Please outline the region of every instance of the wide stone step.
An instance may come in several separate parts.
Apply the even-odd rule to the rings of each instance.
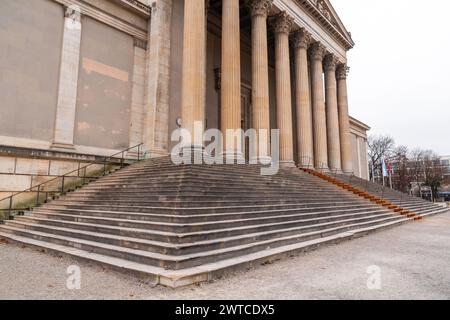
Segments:
[[[304,197],[320,197],[321,195],[320,191],[308,190],[256,190],[251,194],[246,194],[244,189],[231,191],[227,191],[211,189],[205,190],[197,190],[192,187],[191,191],[185,190],[180,190],[160,191],[156,193],[149,191],[142,190],[133,192],[131,191],[119,191],[97,192],[80,192],[68,194],[64,199],[72,199],[89,198],[119,200],[123,198],[134,200],[145,199],[149,199],[149,193],[154,197],[159,197],[164,196],[177,198],[188,197],[192,197],[192,199],[200,197],[204,199],[207,198],[213,198],[219,200],[223,198],[259,198],[263,197],[268,198]],[[348,197],[352,196],[351,194],[345,195],[338,191],[334,190],[335,191],[328,191],[322,196],[325,198],[340,196]]]
[[[314,215],[328,214],[330,212],[347,212],[380,209],[378,205],[348,205],[346,206],[322,207],[283,209],[255,211],[248,211],[221,213],[215,213],[203,212],[199,213],[194,211],[189,214],[187,213],[183,215],[178,213],[165,214],[145,213],[133,213],[126,211],[102,211],[77,209],[59,208],[57,209],[37,208],[33,210],[33,214],[37,214],[62,216],[66,215],[73,216],[88,216],[143,221],[181,223],[198,222],[224,221],[239,219],[250,217],[254,218],[263,217],[261,218],[287,214],[296,214],[300,213]]]
[[[339,203],[336,198],[332,199],[327,199],[318,198],[314,199],[278,199],[274,200],[266,199],[253,200],[245,201],[241,200],[235,201],[236,200],[216,201],[212,200],[182,201],[166,199],[161,199],[149,201],[141,201],[138,203],[134,201],[123,200],[111,202],[110,200],[97,200],[93,199],[75,200],[61,200],[53,201],[52,204],[67,205],[87,205],[92,206],[96,205],[105,206],[111,208],[128,207],[131,211],[135,208],[150,207],[157,207],[173,209],[176,208],[181,208],[185,209],[206,207],[205,208],[217,207],[252,206],[258,207],[266,205],[279,205],[300,204],[302,203],[306,205],[319,203],[322,201],[327,204],[332,203]],[[348,202],[352,200],[350,199],[343,198],[344,202]]]
[[[118,202],[122,201],[135,202],[164,201],[177,200],[179,199],[183,201],[204,201],[208,200],[220,202],[225,200],[238,201],[244,200],[259,201],[277,201],[300,200],[323,199],[324,201],[335,198],[340,194],[329,193],[325,194],[309,193],[299,193],[301,194],[285,192],[287,193],[280,192],[280,194],[257,194],[249,193],[227,194],[202,194],[193,192],[193,194],[187,193],[174,194],[172,193],[150,194],[146,196],[142,196],[136,195],[132,196],[120,195],[97,194],[90,197],[86,195],[71,193],[64,197],[64,200],[75,201],[91,200],[102,201],[111,201]],[[356,197],[350,193],[341,195],[339,195],[344,198]]]
[[[188,233],[180,233],[165,231],[130,228],[75,222],[63,221],[41,221],[41,222],[52,226],[61,227],[62,224],[68,228],[123,236],[158,241],[163,241],[171,243],[185,243],[222,238],[252,233],[256,233],[283,230],[284,229],[307,228],[312,231],[323,226],[320,224],[314,224],[314,221],[308,220],[305,221],[301,220],[297,221],[283,222],[228,228],[214,230],[200,231]],[[367,221],[375,219],[379,216],[388,216],[392,213],[376,213],[369,214],[361,218],[352,218],[345,220],[340,220],[327,223],[333,225],[340,225],[355,221],[356,222]],[[23,224],[27,218],[19,218],[18,220],[10,222],[12,224]],[[33,228],[45,228],[45,225],[33,224]],[[34,222],[40,219],[33,219]]]
[[[166,180],[166,184],[152,184],[147,182],[140,184],[132,183],[128,184],[120,183],[115,183],[94,185],[90,185],[83,188],[83,191],[107,191],[111,190],[128,191],[126,190],[135,191],[140,189],[147,190],[168,190],[173,189],[177,190],[181,187],[187,188],[212,189],[230,190],[243,189],[250,187],[254,188],[257,190],[270,190],[282,187],[287,188],[307,190],[336,190],[335,186],[312,184],[300,184],[296,183],[288,184],[276,185],[269,183],[256,184],[244,182],[238,182],[234,181],[225,184],[217,181],[209,182],[211,181],[183,181],[183,184],[177,183],[172,183]]]
[[[48,222],[51,224],[59,220],[63,225],[65,221],[131,228],[165,231],[179,233],[184,233],[247,226],[254,226],[264,224],[299,221],[300,220],[313,222],[320,221],[331,221],[339,219],[343,217],[354,218],[375,213],[390,213],[390,211],[377,208],[372,210],[366,209],[346,210],[342,210],[327,212],[317,212],[312,214],[298,213],[278,212],[278,215],[264,216],[250,216],[226,220],[214,221],[199,221],[179,222],[131,220],[127,219],[100,217],[92,216],[66,215],[42,213],[36,213],[31,216],[20,218],[22,220],[35,220],[37,223],[44,224]]]
[[[393,227],[409,221],[408,219],[404,219],[381,224],[373,226],[357,228],[350,231],[322,237],[313,240],[297,242],[291,245],[282,246],[258,251],[254,253],[201,265],[201,266],[174,271],[167,271],[162,268],[138,263],[132,261],[99,254],[78,249],[72,246],[57,245],[47,241],[41,241],[5,232],[0,232],[0,237],[6,237],[11,241],[18,243],[36,247],[43,248],[48,251],[69,255],[76,258],[88,259],[94,262],[97,262],[117,270],[124,270],[149,278],[155,283],[174,288],[210,280],[223,275],[223,271],[253,266],[256,264],[277,260],[299,252],[303,252],[316,249],[318,247],[327,244],[334,244],[380,230]]]
[[[33,230],[26,230],[8,226],[0,227],[0,230],[10,232],[35,239],[65,245],[92,252],[107,255],[137,262],[165,268],[171,270],[175,270],[197,266],[211,262],[233,258],[271,248],[283,246],[311,239],[311,235],[307,233],[297,234],[293,236],[279,237],[274,239],[221,249],[179,256],[165,255],[157,253],[134,249],[75,238],[66,237]],[[384,217],[377,220],[355,222],[352,224],[348,223],[321,229],[320,232],[315,233],[315,237],[324,237],[360,228],[369,227],[391,222],[397,222],[404,221],[404,218],[395,217]]]
[[[279,236],[280,232],[256,233],[249,235],[225,238],[207,241],[202,241],[194,243],[180,244],[173,244],[129,237],[118,236],[109,234],[86,231],[75,229],[70,229],[63,225],[43,225],[22,219],[8,224],[17,228],[21,228],[65,236],[78,238],[86,240],[102,242],[103,243],[117,245],[129,248],[136,249],[165,254],[176,255],[181,255],[185,254],[219,249],[227,247],[236,246],[261,240],[266,240],[270,239],[274,236]],[[329,222],[328,219],[318,219],[316,223],[321,224]],[[340,218],[349,220],[350,216]],[[299,231],[305,230],[305,228],[300,228]]]
[[[176,215],[195,215],[219,213],[232,213],[242,211],[248,212],[270,210],[301,209],[311,209],[333,207],[342,207],[356,205],[360,206],[375,205],[367,202],[355,202],[354,200],[331,201],[311,202],[297,201],[290,203],[279,204],[251,205],[244,205],[240,202],[239,205],[214,206],[192,207],[173,207],[169,206],[165,207],[145,206],[125,206],[109,204],[99,205],[83,203],[77,204],[72,204],[68,202],[54,201],[42,207],[35,208],[36,210],[43,209],[55,210],[62,209],[101,211],[124,211],[132,213],[146,213]]]

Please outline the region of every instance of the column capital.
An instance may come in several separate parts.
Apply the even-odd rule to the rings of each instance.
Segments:
[[[295,33],[293,41],[295,48],[300,49],[298,48],[308,49],[309,46],[312,38],[310,33],[303,28],[302,28]]]
[[[251,15],[252,17],[257,16],[262,16],[266,18],[267,18],[268,15],[273,4],[273,0],[247,0],[246,3],[250,10]]]
[[[66,6],[64,7],[65,11],[64,15],[66,19],[67,18],[72,20],[75,22],[81,22],[81,12],[79,7],[74,5],[70,5],[72,6]]]
[[[324,65],[324,70],[327,72],[336,72],[336,69],[339,63],[339,59],[335,56],[333,54],[329,54],[325,56]]]
[[[314,60],[318,60],[322,61],[324,57],[325,53],[325,47],[319,42],[317,42],[313,44],[311,48],[311,58]]]
[[[338,81],[339,80],[346,80],[350,69],[347,65],[348,64],[338,64],[336,72]]]
[[[281,33],[288,34],[291,32],[294,20],[294,18],[289,15],[284,11],[273,17],[273,24],[274,32],[277,34]]]

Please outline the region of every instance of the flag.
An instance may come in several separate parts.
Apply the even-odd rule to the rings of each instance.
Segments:
[[[390,162],[387,158],[386,160],[387,166],[388,176],[390,177],[392,175],[392,171]]]
[[[386,164],[386,160],[385,162],[384,156],[381,160],[382,167],[383,177],[388,177],[389,175],[388,170]]]

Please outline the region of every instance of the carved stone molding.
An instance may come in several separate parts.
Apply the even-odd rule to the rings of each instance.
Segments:
[[[284,11],[273,17],[273,24],[274,32],[277,33],[282,33],[289,34],[291,31],[293,26],[294,18],[289,15]]]
[[[300,29],[300,30],[295,33],[293,40],[294,47],[298,49],[299,48],[309,49],[308,48],[311,42],[312,37],[310,33],[303,28]]]
[[[130,23],[117,18],[112,14],[103,11],[90,4],[84,2],[80,0],[52,0],[68,8],[77,8],[77,10],[81,15],[90,17],[107,25],[117,29],[130,35],[139,38],[143,40],[147,40],[148,35],[147,30],[144,30]],[[64,13],[67,14],[67,11]]]
[[[137,0],[123,0],[123,2],[127,3],[131,6],[136,8],[148,14],[151,14],[151,8],[147,5],[146,5],[141,2]]]
[[[252,17],[257,16],[262,16],[267,17],[273,4],[273,0],[247,0],[246,3],[247,5],[250,9],[251,15]]]
[[[137,38],[134,38],[134,46],[142,49],[147,50],[147,41]]]
[[[335,56],[333,54],[329,54],[325,56],[324,65],[324,70],[327,72],[336,72],[336,69],[339,63],[339,59]]]
[[[80,9],[78,6],[74,5],[69,5],[71,6],[65,6],[65,18],[71,19],[74,22],[81,22],[81,14]]]
[[[338,65],[336,72],[337,79],[339,80],[343,80],[347,79],[348,74],[350,69],[346,64],[342,64]]]
[[[311,58],[314,60],[318,60],[322,61],[324,57],[326,50],[325,51],[325,46],[320,43],[321,42],[317,42],[312,45],[310,53],[311,53]]]

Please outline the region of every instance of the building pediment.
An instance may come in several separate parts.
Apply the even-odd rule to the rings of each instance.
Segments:
[[[351,35],[347,30],[329,0],[294,0],[298,3],[303,7],[320,22],[322,26],[338,39],[346,48],[347,50],[352,48],[354,45]]]

